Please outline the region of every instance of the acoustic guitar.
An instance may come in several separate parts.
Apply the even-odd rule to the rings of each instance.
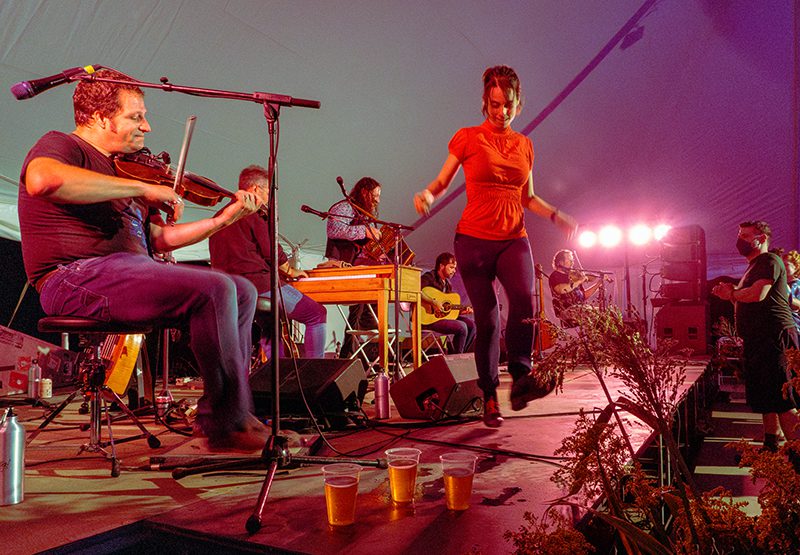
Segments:
[[[144,334],[108,334],[101,348],[101,358],[106,364],[106,373],[104,384],[120,396],[126,394],[144,339]]]
[[[423,309],[420,313],[420,321],[422,325],[428,325],[443,319],[448,319],[452,320],[457,319],[461,310],[468,308],[468,305],[461,305],[459,293],[445,293],[433,287],[423,287],[422,292],[428,297],[441,302],[444,310],[440,311],[436,310],[435,307],[424,302],[422,304]]]

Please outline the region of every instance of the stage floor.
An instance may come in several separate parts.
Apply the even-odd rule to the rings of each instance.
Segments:
[[[608,403],[593,373],[580,368],[566,375],[563,391],[531,403],[527,409],[513,414],[508,403],[509,376],[503,373],[500,395],[505,422],[500,429],[488,429],[477,418],[441,423],[401,420],[392,406],[393,418],[365,428],[326,433],[326,438],[337,451],[350,458],[377,459],[389,447],[413,446],[422,450],[415,500],[411,506],[395,506],[390,499],[387,470],[364,467],[361,476],[355,525],[339,529],[328,527],[320,466],[278,471],[264,509],[262,530],[250,536],[244,526],[253,511],[266,472],[262,470],[211,473],[174,480],[170,472],[151,468],[153,456],[175,463],[175,456],[200,456],[205,453],[201,440],[181,436],[154,423],[153,416],[144,417],[145,425],[163,441],[159,449],[150,449],[144,439],[117,445],[123,473],[115,478],[110,476],[110,464],[95,454],[77,454],[77,447],[89,438],[78,426],[89,418],[78,414],[75,401],[28,446],[24,503],[0,508],[0,540],[6,553],[34,553],[90,538],[142,520],[161,530],[216,543],[213,552],[259,551],[320,554],[481,553],[510,553],[513,546],[502,537],[506,531],[518,531],[526,511],[541,515],[548,501],[563,494],[549,479],[559,462],[552,455],[572,429],[579,409],[602,409]],[[459,513],[446,510],[439,454],[468,449],[479,456],[470,509]],[[647,442],[651,430],[633,418],[626,418],[635,448]],[[44,410],[21,405],[18,410],[29,432],[41,422]],[[686,391],[702,377],[707,361],[699,360],[687,367]],[[176,399],[198,397],[197,382],[171,388]],[[88,542],[58,552],[108,552],[108,545]],[[114,424],[115,439],[132,435],[138,430],[127,422]],[[623,387],[609,378],[606,383],[615,398]],[[327,446],[315,453],[324,456],[337,455]],[[369,392],[363,406],[372,415]]]

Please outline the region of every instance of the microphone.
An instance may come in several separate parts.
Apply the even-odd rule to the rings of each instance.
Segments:
[[[302,205],[300,208],[302,212],[309,213],[317,216],[323,219],[327,219],[328,215],[327,213],[316,210],[306,205]]]
[[[344,186],[343,178],[339,175],[336,179],[336,180],[341,190],[343,195],[345,198],[349,198],[349,195],[348,195]]]
[[[93,66],[89,66],[70,68],[51,76],[33,80],[20,82],[13,85],[10,90],[17,100],[22,100],[31,98],[56,86],[76,80],[75,77],[83,74],[89,75],[104,67],[99,65]]]

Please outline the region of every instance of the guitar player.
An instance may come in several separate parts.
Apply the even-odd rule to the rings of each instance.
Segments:
[[[455,299],[454,304],[458,304],[457,294],[452,292],[452,287],[450,280],[455,274],[457,266],[456,258],[452,253],[444,252],[437,256],[434,270],[424,273],[421,277],[421,298],[424,310],[429,313],[433,313],[438,319],[432,323],[424,324],[423,328],[445,335],[451,336],[451,353],[462,353],[471,348],[475,335],[475,324],[473,320],[465,317],[473,312],[471,307],[462,307],[456,319],[448,319],[445,302],[450,298]],[[448,296],[448,297],[436,294],[436,290]]]

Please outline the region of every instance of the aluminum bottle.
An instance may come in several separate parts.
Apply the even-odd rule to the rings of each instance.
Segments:
[[[38,399],[40,396],[40,383],[42,376],[41,368],[38,363],[38,359],[32,359],[28,372],[28,380],[27,397],[33,399]]]
[[[389,393],[389,380],[385,373],[381,370],[374,378],[374,395],[375,407],[375,419],[386,419],[390,418]]]
[[[17,417],[10,406],[4,416],[0,425],[0,505],[10,505],[22,502],[24,498],[24,472],[25,432],[24,427],[17,421]]]

